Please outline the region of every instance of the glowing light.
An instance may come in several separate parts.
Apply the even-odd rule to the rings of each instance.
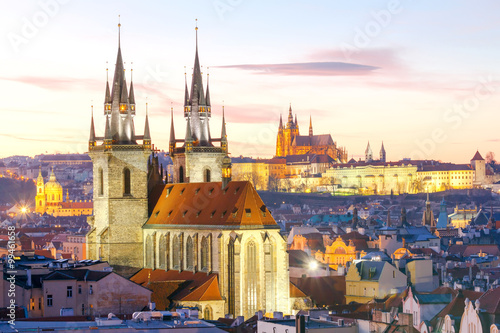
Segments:
[[[309,264],[309,269],[312,270],[316,270],[318,267],[318,263],[315,261],[311,261]]]
[[[27,207],[22,207],[21,210],[21,211],[24,215],[28,210]]]

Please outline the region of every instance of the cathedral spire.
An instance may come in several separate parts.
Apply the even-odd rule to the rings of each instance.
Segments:
[[[368,142],[367,147],[365,151],[365,162],[372,162],[373,160],[373,152],[370,146],[369,140]]]
[[[293,126],[293,118],[291,104],[290,102],[289,110],[287,126],[285,127],[290,128],[294,127]]]
[[[174,127],[173,112],[173,108],[171,105],[171,123],[170,134],[169,147],[170,155],[173,155],[173,150],[175,147],[175,143],[176,143]]]
[[[279,130],[282,130],[283,128],[282,114],[280,114],[280,117]]]
[[[296,128],[298,127],[297,114],[295,114],[295,120],[294,124]]]
[[[384,147],[383,140],[382,143],[380,153],[380,161],[382,162],[386,162],[386,152]]]
[[[196,42],[195,59],[194,63],[192,80],[190,98],[190,103],[192,107],[195,104],[199,106],[205,106],[205,99],[203,91],[202,75],[199,61],[198,50],[198,28],[197,25],[195,29],[196,33]]]
[[[206,100],[205,98],[206,102],[207,108],[210,108],[211,104],[210,100],[209,85],[209,75],[207,72],[207,81],[206,96]],[[208,66],[207,69],[208,71]]]
[[[144,134],[143,141],[144,139],[144,144],[150,144],[151,140],[149,125],[148,114],[148,103],[146,103],[146,110],[145,125]]]
[[[110,92],[109,81],[109,72],[107,67],[106,69],[106,81],[105,96],[105,100],[104,102],[105,106],[104,110],[104,114],[110,114],[111,110],[111,105],[112,101]]]
[[[96,140],[95,135],[95,131],[93,113],[93,104],[91,107],[91,122],[89,140],[89,150],[91,150],[95,145]]]
[[[310,114],[310,119],[309,132],[309,136],[312,137],[313,135],[312,119],[311,115]]]
[[[222,120],[221,139],[221,147],[222,147],[224,152],[227,153],[227,138],[226,127],[225,118],[224,105],[222,108]]]
[[[131,67],[131,80],[129,94],[129,102],[132,113],[133,114],[135,114],[135,97],[133,83],[133,70]]]
[[[185,89],[184,106],[187,107],[188,107],[190,103],[190,100],[189,95],[187,82],[186,67],[185,68],[185,73],[184,71],[185,79]],[[185,111],[187,111],[186,109]]]

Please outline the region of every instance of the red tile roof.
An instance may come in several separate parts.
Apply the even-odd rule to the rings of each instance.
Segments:
[[[146,225],[213,225],[230,227],[243,226],[269,226],[278,227],[273,217],[249,181],[231,181],[223,190],[221,182],[201,183],[190,183],[170,184],[166,185],[161,196],[154,209]]]
[[[479,151],[476,151],[475,155],[474,156],[471,160],[472,161],[480,160],[484,160],[480,154]]]
[[[500,314],[500,288],[496,287],[498,288],[490,289],[487,291],[479,298],[480,308],[481,309],[491,314]]]

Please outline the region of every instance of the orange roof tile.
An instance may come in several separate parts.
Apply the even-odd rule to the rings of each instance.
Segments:
[[[215,274],[211,279],[195,289],[189,294],[181,299],[183,301],[199,301],[218,300],[222,300],[219,289],[217,277]]]
[[[307,297],[307,295],[295,285],[291,282],[290,283],[290,297]]]
[[[190,183],[170,184],[166,185],[149,219],[145,227],[154,225],[214,225],[220,227],[269,227],[278,228],[276,222],[250,182],[246,181],[232,181],[222,190],[222,182],[198,183]]]

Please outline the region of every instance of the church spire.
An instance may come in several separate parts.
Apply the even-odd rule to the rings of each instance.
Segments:
[[[148,103],[146,103],[146,109],[145,126],[143,140],[143,144],[146,146],[151,147],[151,139],[149,126],[148,113]]]
[[[199,106],[205,106],[205,99],[203,91],[202,75],[199,61],[198,50],[198,28],[197,25],[195,29],[196,33],[196,42],[195,59],[194,63],[192,80],[190,98],[190,103],[192,107],[195,104]]]
[[[189,106],[190,102],[189,94],[188,89],[186,73],[186,69],[184,73],[185,77],[185,90],[184,105],[186,109]],[[185,113],[186,112],[189,110],[185,109]]]
[[[310,114],[310,119],[309,132],[309,136],[312,137],[313,135],[312,119],[312,117]]]
[[[209,111],[210,109],[211,104],[210,101],[209,84],[209,75],[207,72],[207,81],[206,98],[206,104]],[[208,66],[207,69],[208,71]]]
[[[282,114],[280,114],[280,117],[279,130],[282,130],[283,128]]]
[[[384,147],[383,140],[382,143],[380,153],[380,161],[382,162],[386,162],[386,152]]]
[[[226,125],[225,120],[224,105],[222,108],[222,120],[221,139],[221,146],[224,152],[227,154],[227,140]]]
[[[89,150],[93,149],[96,143],[95,132],[94,122],[93,113],[93,104],[91,107],[91,123],[89,139]]]
[[[174,126],[173,115],[173,108],[171,105],[171,125],[170,132],[169,149],[171,157],[173,155],[173,151],[175,148],[176,141],[175,136]]]
[[[133,70],[131,67],[131,80],[129,94],[129,100],[130,108],[132,112],[133,115],[135,115],[135,97],[133,83]]]
[[[293,126],[293,118],[291,104],[290,102],[289,110],[287,126],[285,127],[290,128],[294,127]]]
[[[109,83],[108,68],[106,68],[106,80],[105,99],[104,103],[105,105],[104,110],[104,114],[110,114],[111,112],[111,105],[112,101],[110,91]]]
[[[373,160],[373,152],[370,146],[369,140],[368,142],[367,147],[365,151],[365,162],[372,162]]]

